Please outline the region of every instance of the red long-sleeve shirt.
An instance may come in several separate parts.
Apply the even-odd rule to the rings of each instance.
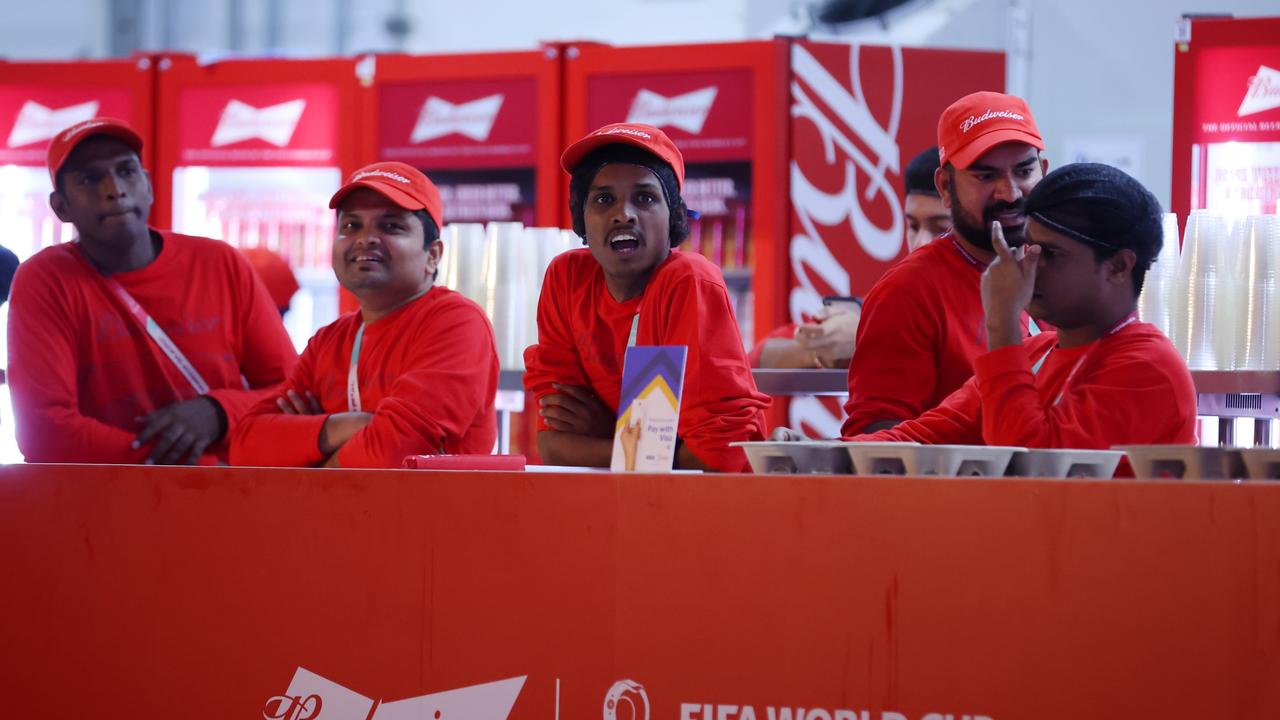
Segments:
[[[763,439],[765,431],[764,411],[770,400],[756,389],[720,269],[699,255],[675,250],[655,270],[642,295],[620,303],[608,292],[603,271],[585,247],[557,255],[547,271],[537,308],[538,343],[526,349],[524,387],[538,399],[555,392],[552,382],[589,387],[616,413],[619,401],[624,357],[634,316],[639,311],[636,345],[685,345],[688,349],[678,435],[698,459],[717,471],[736,472],[748,467],[743,451],[729,446],[730,442]],[[550,429],[542,418],[538,419],[538,430]]]
[[[865,298],[848,375],[849,392],[842,435],[858,435],[871,421],[912,419],[939,404],[972,377],[974,359],[986,349],[985,318],[980,296],[980,281],[984,266],[965,252],[950,231],[895,263],[876,283]],[[1027,325],[1025,314],[1023,324],[1024,333]]]
[[[196,397],[189,383],[83,258],[77,242],[45,249],[21,265],[14,280],[9,319],[9,383],[12,389],[19,447],[29,462],[137,463],[147,457],[150,447],[130,448],[140,428],[136,420],[172,403]],[[220,241],[163,232],[160,253],[147,267],[113,275],[171,338],[211,388],[208,395],[222,406],[228,422],[227,438],[251,405],[273,394],[297,359],[278,312],[252,268],[234,248]],[[209,449],[202,463],[226,460],[226,438]]]
[[[1101,449],[1127,444],[1186,444],[1195,443],[1196,393],[1189,370],[1168,339],[1153,324],[1135,323],[1094,342],[1068,349],[1056,348],[1057,332],[1045,332],[1020,344],[989,351],[976,359],[974,377],[937,407],[894,428],[852,438],[865,441],[912,441],[930,444],[980,444],[1037,448]],[[1044,356],[1044,363],[1034,375],[1031,368]]]
[[[420,298],[365,326],[357,368],[361,409],[374,415],[372,422],[354,435],[336,453],[341,467],[400,467],[406,456],[420,454],[489,454],[498,435],[495,405],[499,368],[492,326],[478,305],[452,290],[436,285]],[[254,406],[237,429],[232,444],[233,465],[312,467],[326,460],[318,446],[319,435],[328,413],[348,412],[347,382],[353,344],[362,320],[358,310],[321,329],[309,342],[295,370],[276,394]],[[325,415],[289,415],[281,413],[274,400],[288,390],[316,395]]]

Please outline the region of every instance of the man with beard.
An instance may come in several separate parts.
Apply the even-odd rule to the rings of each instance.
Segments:
[[[927,444],[978,444],[1049,448],[1103,449],[1126,444],[1187,444],[1195,442],[1197,396],[1191,376],[1178,352],[1158,328],[1138,320],[1136,305],[1146,272],[1162,245],[1162,212],[1158,202],[1140,183],[1116,169],[1099,163],[1069,164],[1047,175],[1027,198],[1026,209],[1030,219],[1023,247],[1009,248],[995,222],[990,231],[997,256],[981,278],[981,301],[985,310],[986,348],[974,361],[974,376],[938,406],[894,428],[852,438],[856,441],[909,441]],[[1057,328],[1024,342],[1020,319],[1023,310]]]
[[[989,227],[997,221],[1011,246],[1022,245],[1027,222],[1025,197],[1047,172],[1047,162],[1041,155],[1044,145],[1030,111],[1023,99],[995,92],[977,92],[959,99],[944,111],[938,124],[939,167],[935,174],[936,187],[952,217],[953,230],[894,264],[866,295],[849,372],[849,396],[842,433],[846,437],[888,428],[933,408],[972,377],[974,358],[986,349],[986,331],[980,289],[982,272],[995,257]],[[1024,314],[1021,320],[1024,332],[1029,324]]]

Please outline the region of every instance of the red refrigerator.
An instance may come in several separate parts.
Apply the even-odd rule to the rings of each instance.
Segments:
[[[397,160],[423,169],[441,190],[447,222],[517,221],[529,226],[559,224],[560,67],[558,48],[550,47],[538,51],[434,56],[379,55],[363,105],[364,126],[372,131],[361,135],[359,149],[362,162]]]
[[[36,63],[0,62],[0,171],[0,221],[5,229],[4,245],[24,260],[43,247],[72,239],[75,229],[58,221],[49,208],[48,195],[52,188],[46,166],[46,151],[53,136],[70,125],[101,115],[116,117],[130,123],[145,140],[151,137],[153,105],[153,57],[139,57],[127,60]],[[142,161],[150,169],[155,149],[147,142]]]
[[[1235,216],[1276,213],[1280,192],[1280,18],[1182,20],[1175,43],[1172,183],[1171,208],[1184,226],[1190,210],[1207,209]]]
[[[267,247],[290,263],[301,287],[284,322],[299,350],[315,330],[337,318],[339,299],[330,259],[335,218],[327,200],[357,166],[357,141],[360,131],[360,71],[368,66],[365,59],[283,60],[231,60],[205,64],[189,56],[162,57],[157,64],[157,116],[166,120],[157,126],[153,173],[157,191],[155,221],[181,232],[222,239],[238,247]]]

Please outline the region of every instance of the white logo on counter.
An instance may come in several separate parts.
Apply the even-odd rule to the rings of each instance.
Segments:
[[[390,702],[377,702],[307,670],[299,666],[285,694],[271,697],[266,701],[262,714],[264,720],[396,720],[415,720],[422,718],[485,720],[506,720],[528,676],[523,676]]]
[[[606,694],[603,709],[603,720],[619,720],[620,707],[626,707],[629,712],[622,712],[621,716],[622,720],[649,720],[650,714],[648,697],[642,685],[631,680],[625,679],[614,683]]]
[[[28,99],[19,111],[7,142],[7,146],[13,148],[51,139],[61,131],[71,126],[91,119],[96,116],[100,105],[98,101],[90,101],[58,109],[49,108]]]
[[[1260,66],[1256,74],[1249,78],[1248,89],[1238,111],[1238,116],[1242,117],[1280,107],[1280,71],[1266,66]]]
[[[230,100],[222,112],[210,143],[212,147],[220,147],[252,139],[259,139],[279,147],[284,147],[288,145],[306,107],[305,99],[294,100],[258,109],[238,100]]]
[[[487,141],[504,100],[504,94],[497,94],[456,105],[437,97],[428,97],[421,109],[410,139],[410,143],[419,143],[456,133],[480,142]]]
[[[989,716],[977,714],[945,713],[932,712],[919,716],[911,716],[893,711],[874,711],[838,708],[804,707],[783,707],[765,706],[758,709],[750,705],[738,705],[681,703],[679,720],[993,720]]]
[[[718,87],[712,86],[670,98],[643,88],[635,95],[625,122],[646,124],[661,128],[665,126],[675,127],[695,135],[701,132],[718,92]]]

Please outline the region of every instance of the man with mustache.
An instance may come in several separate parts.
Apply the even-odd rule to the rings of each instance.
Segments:
[[[995,92],[977,92],[961,98],[943,112],[938,127],[939,166],[934,182],[952,218],[953,229],[893,265],[869,292],[865,300],[849,372],[849,396],[842,433],[846,437],[887,428],[928,411],[961,386],[973,375],[973,361],[987,346],[980,286],[982,272],[995,257],[989,226],[998,221],[1011,246],[1022,245],[1027,227],[1026,196],[1047,172],[1047,160],[1040,155],[1044,145],[1030,111],[1023,99]],[[1029,326],[1025,313],[1021,319],[1024,333]]]
[[[439,190],[420,170],[401,162],[380,162],[359,169],[331,198],[330,207],[337,210],[337,228],[331,260],[340,285],[357,298],[361,307],[316,332],[279,394],[254,406],[232,440],[232,462],[238,465],[356,467],[400,467],[407,456],[422,454],[491,454],[497,435],[495,404],[499,367],[492,327],[480,306],[460,294],[434,283],[443,248],[439,235],[444,209]]]
[[[249,407],[272,393],[298,359],[271,299],[246,260],[227,243],[150,228],[147,221],[153,200],[150,178],[141,163],[142,139],[125,122],[97,117],[63,130],[49,143],[48,166],[54,189],[48,200],[59,220],[75,225],[77,239],[42,250],[19,268],[13,284],[9,322],[9,382],[12,388],[19,447],[29,462],[208,464],[226,462],[228,437]]]

